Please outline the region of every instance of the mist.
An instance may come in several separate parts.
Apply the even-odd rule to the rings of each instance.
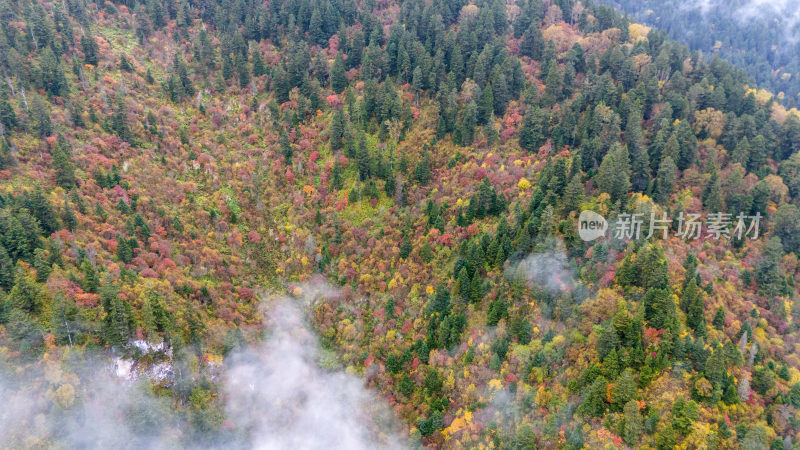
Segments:
[[[48,362],[24,369],[6,364],[0,351],[0,447],[160,449],[165,448],[237,448],[276,449],[280,448],[339,449],[405,448],[399,424],[384,401],[364,386],[363,380],[340,369],[321,368],[318,342],[307,320],[306,309],[312,300],[331,292],[324,284],[306,288],[307,295],[300,298],[276,297],[263,301],[265,340],[228,356],[216,381],[224,406],[224,419],[219,430],[205,433],[193,428],[191,415],[174,413],[174,395],[154,395],[145,370],[134,376],[117,377],[114,361],[106,355],[86,355],[75,349],[67,350],[60,363]]]
[[[555,249],[549,251],[531,254],[508,270],[507,275],[524,281],[542,288],[550,294],[555,295],[565,291],[572,291],[575,286],[575,278],[566,254],[563,250]]]
[[[398,435],[393,434],[396,426],[388,409],[373,393],[364,388],[362,380],[341,371],[330,371],[320,368],[316,337],[310,329],[296,299],[280,298],[269,303],[266,314],[269,319],[269,336],[260,347],[246,350],[233,358],[224,383],[227,417],[249,436],[245,447],[262,449],[281,448],[322,449],[333,448],[349,449],[402,448]]]

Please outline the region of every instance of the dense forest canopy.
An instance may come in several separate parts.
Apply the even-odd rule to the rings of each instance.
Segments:
[[[783,95],[783,101],[790,107],[800,104],[800,21],[800,8],[795,0],[705,0],[701,1],[679,0],[601,0],[605,3],[618,8],[641,22],[662,29],[672,38],[687,45],[693,50],[698,50],[709,56],[718,55],[746,71],[755,81],[756,86]]]
[[[667,35],[589,0],[444,0],[294,0],[0,1],[0,391],[14,406],[0,411],[0,445],[20,447],[101,445],[106,446],[314,446],[303,438],[338,436],[344,449],[379,446],[451,448],[796,448],[800,443],[800,304],[797,281],[800,270],[800,113],[766,90],[755,90],[743,70],[668,39]],[[621,218],[702,217],[707,228],[715,213],[730,213],[731,220],[693,239],[676,219],[656,233],[582,240],[577,225],[583,209],[605,216],[613,229]],[[277,442],[284,407],[303,422]],[[737,216],[761,218],[759,233],[736,233]],[[348,417],[351,410],[378,420]]]

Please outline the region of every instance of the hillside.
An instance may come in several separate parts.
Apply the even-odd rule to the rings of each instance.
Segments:
[[[800,104],[800,49],[798,45],[800,34],[800,13],[795,2],[791,0],[706,0],[697,2],[682,0],[655,1],[647,0],[602,0],[607,4],[618,8],[631,16],[637,21],[665,30],[669,37],[687,45],[693,50],[701,51],[708,57],[721,57],[739,67],[755,80],[755,84],[760,88],[783,94],[783,101],[791,107]]]
[[[0,85],[0,395],[12,401],[0,414],[0,447],[214,447],[647,448],[796,448],[800,443],[800,303],[797,286],[800,233],[800,111],[783,106],[769,91],[751,89],[744,73],[718,58],[708,61],[658,32],[588,1],[311,1],[187,0],[60,3],[0,0],[0,64],[5,82]],[[608,233],[598,240],[584,240],[578,217],[588,209],[607,219]],[[698,236],[687,226],[691,217],[703,223]],[[641,234],[624,226],[641,220]]]

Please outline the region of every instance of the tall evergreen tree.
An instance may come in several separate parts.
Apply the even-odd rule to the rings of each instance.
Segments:
[[[67,190],[72,189],[75,185],[76,178],[74,172],[74,165],[71,159],[71,152],[65,138],[59,134],[56,144],[51,151],[53,168],[55,169],[56,182],[61,187]]]
[[[751,147],[749,141],[745,135],[737,145],[733,152],[731,156],[731,162],[740,164],[746,168],[749,166],[750,155],[751,151]]]
[[[722,197],[721,184],[717,172],[716,164],[712,164],[711,169],[711,176],[704,189],[702,196],[703,205],[711,212],[718,212],[722,210]]]
[[[519,134],[519,143],[521,147],[529,152],[537,152],[541,146],[546,142],[546,134],[549,131],[547,125],[548,120],[546,112],[535,106],[532,106],[523,119],[522,127]]]
[[[0,124],[2,124],[4,128],[4,133],[0,133],[0,136],[12,130],[17,124],[17,117],[15,112],[9,101],[9,93],[4,83],[0,88]]]
[[[487,85],[483,91],[482,91],[478,106],[477,119],[478,124],[481,125],[487,124],[492,116],[494,111],[494,97],[491,83]]]
[[[111,126],[115,134],[122,140],[129,143],[133,143],[133,137],[128,118],[128,111],[124,97],[120,95],[117,98],[115,102],[115,109],[112,116],[111,122]]]
[[[655,183],[654,198],[656,201],[663,204],[668,202],[675,185],[677,168],[671,157],[667,156],[662,161],[659,167]]]
[[[340,93],[347,87],[347,81],[345,73],[345,65],[341,53],[338,53],[335,58],[330,73],[331,87],[334,92]]]
[[[629,177],[630,169],[629,157],[627,148],[617,143],[616,142],[609,152],[604,158],[597,172],[596,180],[600,191],[608,193],[612,201],[615,202],[624,198],[631,186]]]

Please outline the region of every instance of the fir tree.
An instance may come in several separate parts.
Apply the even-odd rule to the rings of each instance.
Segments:
[[[519,143],[521,147],[529,152],[536,152],[546,141],[545,133],[547,133],[547,116],[544,111],[537,107],[533,106],[524,117],[521,129],[519,135]]]
[[[718,212],[722,210],[722,201],[721,184],[717,172],[716,165],[712,163],[711,170],[711,176],[704,189],[702,197],[703,204],[706,209],[713,212]]]
[[[343,145],[343,140],[345,135],[346,125],[346,121],[343,110],[344,109],[340,108],[334,112],[330,130],[331,149],[336,150],[341,149]]]
[[[71,153],[65,138],[59,134],[56,144],[51,151],[52,159],[52,163],[55,170],[56,182],[59,186],[67,190],[72,189],[75,185],[76,178],[74,172],[74,165],[71,160]]]
[[[750,158],[751,148],[749,141],[746,136],[739,141],[731,156],[731,162],[741,164],[744,168],[748,167]]]
[[[337,93],[341,93],[346,88],[347,84],[344,61],[341,53],[338,52],[331,68],[330,77],[332,90]]]
[[[654,199],[658,202],[664,204],[668,202],[674,188],[676,177],[677,167],[671,157],[667,156],[661,160],[662,162],[658,169],[655,186]]]
[[[6,86],[2,85],[0,88],[0,124],[2,124],[5,129],[5,133],[0,133],[1,134],[9,133],[17,124],[17,118],[14,110],[9,101],[9,95]]]
[[[624,198],[630,188],[630,181],[629,174],[630,170],[629,157],[627,148],[616,143],[605,157],[604,157],[597,174],[596,179],[600,190],[609,194],[612,202],[615,202]]]

